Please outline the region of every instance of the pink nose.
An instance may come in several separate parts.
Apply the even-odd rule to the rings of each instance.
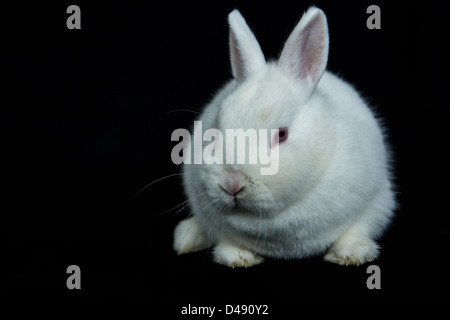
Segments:
[[[220,184],[220,186],[224,191],[231,195],[235,196],[242,191],[245,187],[245,176],[239,172],[237,171],[228,170],[223,173]]]

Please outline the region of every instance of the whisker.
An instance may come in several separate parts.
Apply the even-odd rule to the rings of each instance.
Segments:
[[[175,112],[189,112],[194,113],[200,115],[201,115],[201,113],[193,110],[185,109],[175,109],[177,110],[172,110],[167,112],[167,114]]]
[[[173,177],[175,176],[179,176],[183,174],[184,173],[174,173],[176,174],[172,174],[165,176],[153,181],[142,188],[130,199],[133,199],[137,197],[137,196],[149,187],[157,182],[158,182],[167,178]]]
[[[183,205],[184,205],[184,206],[172,215],[174,216],[183,210],[190,205],[185,203],[188,203],[191,200],[199,197],[207,193],[207,191],[205,191],[185,201],[178,205],[173,208],[158,214],[156,215],[158,215],[162,214],[167,213]],[[185,205],[183,204],[187,204]]]
[[[185,209],[188,205],[184,205],[190,200],[186,200],[172,208],[165,211],[154,214],[153,216],[157,216],[168,213],[182,206],[183,207],[173,214],[175,215]]]
[[[214,240],[213,233],[217,224],[218,219],[214,219],[215,216],[223,214],[225,207],[223,204],[211,201],[209,204],[212,208],[208,211],[210,212],[205,212],[204,215],[209,220],[211,224],[210,228],[208,228],[208,240],[210,244],[207,249],[205,255],[205,257],[210,254],[210,253],[214,246]],[[202,209],[204,208],[206,207],[202,207]]]
[[[172,208],[162,212],[157,213],[152,215],[154,217],[168,213],[180,207],[181,207],[180,209],[176,211],[173,215],[174,216],[185,209],[185,208],[189,206],[190,205],[185,203],[187,203],[192,199],[198,198],[199,197],[205,194],[208,191],[205,191],[193,197],[184,201]],[[187,218],[192,215],[191,212]]]

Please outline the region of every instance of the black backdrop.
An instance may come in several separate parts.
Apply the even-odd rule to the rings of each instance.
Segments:
[[[449,177],[447,127],[449,112],[446,91],[444,63],[448,58],[443,31],[443,6],[431,3],[425,7],[407,2],[394,5],[385,1],[234,1],[182,2],[130,1],[79,2],[56,1],[2,7],[2,101],[0,111],[2,173],[1,184],[1,225],[7,238],[2,244],[4,273],[1,291],[11,297],[40,297],[95,298],[116,297],[164,300],[175,314],[187,303],[202,305],[228,302],[270,304],[279,299],[284,308],[304,299],[377,298],[448,298],[450,226],[446,204]],[[173,129],[191,127],[197,114],[174,110],[187,109],[198,111],[231,76],[228,53],[227,14],[234,8],[239,8],[258,38],[266,57],[276,58],[286,38],[302,14],[313,3],[327,13],[330,32],[330,52],[328,68],[354,84],[385,121],[394,153],[396,181],[400,206],[393,224],[381,241],[382,253],[376,263],[381,269],[381,290],[368,290],[366,267],[343,267],[323,262],[320,257],[296,261],[268,261],[254,268],[233,270],[213,263],[208,251],[178,257],[172,250],[172,231],[177,222],[187,216],[187,210],[165,212],[185,200],[178,175],[154,183],[133,198],[138,191],[151,182],[181,170],[171,162],[170,152],[175,143],[169,140]],[[375,3],[381,7],[381,30],[368,30],[366,7]],[[68,30],[66,9],[71,3],[81,7],[81,30]],[[81,269],[81,290],[67,290],[68,265],[78,265]]]

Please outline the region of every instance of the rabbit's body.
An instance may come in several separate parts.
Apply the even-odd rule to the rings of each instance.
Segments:
[[[351,86],[329,72],[324,72],[326,61],[316,59],[323,51],[307,51],[300,34],[306,28],[308,32],[306,39],[316,36],[328,46],[328,38],[323,39],[323,12],[314,8],[308,11],[291,36],[300,42],[303,56],[311,57],[306,69],[299,65],[296,72],[289,74],[295,63],[293,41],[288,40],[279,62],[262,63],[257,61],[259,53],[245,57],[245,45],[239,46],[239,41],[252,41],[246,31],[239,30],[243,20],[229,20],[232,31],[231,45],[236,42],[241,61],[237,63],[232,51],[233,80],[225,86],[207,106],[200,118],[204,130],[216,128],[224,132],[228,129],[256,129],[289,128],[289,140],[270,145],[272,149],[279,151],[279,169],[276,175],[260,175],[259,165],[241,164],[183,165],[183,182],[193,216],[179,224],[175,231],[174,249],[180,253],[200,250],[213,245],[215,261],[231,266],[247,266],[259,263],[264,259],[257,255],[283,259],[300,258],[321,254],[328,250],[325,260],[342,264],[359,264],[376,258],[379,249],[374,240],[381,235],[391,218],[395,203],[390,180],[389,157],[381,128],[370,109]],[[323,70],[315,71],[313,63],[323,64]],[[248,50],[255,50],[253,42]],[[302,72],[306,74],[302,79],[298,74]]]

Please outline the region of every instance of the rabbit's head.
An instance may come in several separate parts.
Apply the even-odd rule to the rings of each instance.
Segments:
[[[222,205],[225,210],[239,210],[271,216],[307,196],[308,192],[320,178],[330,160],[334,144],[334,125],[332,116],[327,114],[326,93],[316,92],[317,85],[325,70],[328,56],[328,32],[326,18],[321,10],[313,7],[306,12],[287,40],[278,61],[274,62],[267,62],[255,37],[239,12],[235,10],[229,14],[230,38],[230,54],[234,86],[227,96],[221,101],[214,120],[215,126],[224,136],[224,148],[227,142],[226,130],[241,130],[246,133],[254,132],[257,136],[257,148],[252,148],[250,133],[246,145],[234,147],[235,154],[230,158],[236,160],[237,155],[245,155],[246,162],[242,164],[226,162],[229,150],[224,153],[224,164],[203,164],[199,174],[204,190],[212,200]],[[265,152],[272,157],[270,165],[261,164],[261,156]],[[267,174],[262,174],[261,168],[270,166],[277,169]],[[249,162],[252,157],[259,160],[255,165]]]

